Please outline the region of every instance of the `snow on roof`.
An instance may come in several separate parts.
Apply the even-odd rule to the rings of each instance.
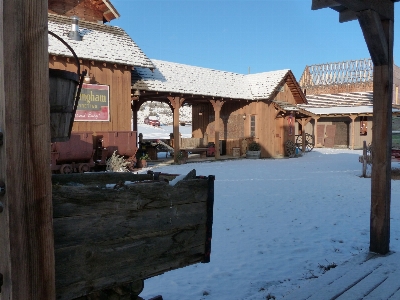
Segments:
[[[368,114],[372,114],[373,110],[373,106],[357,106],[351,107],[347,106],[317,107],[308,107],[302,106],[301,108],[315,115],[325,115],[346,114],[361,114],[359,113]]]
[[[225,98],[246,99],[253,100],[262,99],[266,99],[270,97],[289,70],[284,70],[247,75],[181,64],[153,59],[152,61],[156,69],[153,72],[147,69],[141,68],[136,68],[132,72],[132,82],[133,88],[142,90],[168,92],[221,97]]]
[[[343,93],[331,94],[309,95],[306,96],[308,104],[303,106],[321,107],[344,106],[365,106],[372,105],[373,97],[373,91],[367,92],[361,92]]]
[[[114,63],[132,66],[136,66],[148,68],[154,68],[151,61],[142,51],[124,30],[118,27],[90,22],[84,21],[79,21],[79,32],[83,37],[82,41],[76,41],[68,39],[67,36],[71,28],[71,19],[67,17],[53,14],[48,14],[48,29],[66,41],[75,52],[80,59],[85,59],[97,61]],[[49,34],[49,43],[48,50],[49,54],[69,57],[73,56],[66,46]]]
[[[245,75],[247,81],[250,86],[252,95],[252,99],[257,100],[264,99],[268,99],[279,86],[278,86],[289,71],[289,69],[282,70],[274,71],[252,74]]]
[[[315,115],[337,115],[344,114],[342,115],[355,114],[373,114],[373,91],[368,92],[359,92],[343,93],[331,94],[309,95],[306,96],[308,103],[298,105],[298,107],[307,112],[309,112]],[[391,113],[400,113],[400,110],[397,108],[393,108]]]

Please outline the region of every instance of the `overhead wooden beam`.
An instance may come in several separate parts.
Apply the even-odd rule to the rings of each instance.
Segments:
[[[348,9],[345,9],[339,13],[339,22],[342,23],[350,21],[357,20],[358,17],[357,16],[356,12],[353,11]]]
[[[341,5],[336,1],[334,0],[312,0],[312,10],[317,10],[319,9],[331,7],[337,6]]]
[[[359,12],[370,9],[378,13],[381,19],[387,19],[394,20],[394,12],[393,5],[394,5],[392,1],[384,0],[379,1],[373,0],[334,0],[338,3],[355,12]]]
[[[378,13],[372,10],[365,10],[357,13],[358,19],[369,51],[373,62],[375,66],[387,65],[389,60],[388,43],[380,17]]]

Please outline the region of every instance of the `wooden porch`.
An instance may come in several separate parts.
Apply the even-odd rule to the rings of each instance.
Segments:
[[[368,254],[361,254],[356,256],[347,262],[332,269],[316,279],[312,279],[307,282],[298,289],[293,291],[282,299],[288,300],[292,299],[299,300],[305,299],[310,300],[316,299],[320,300],[335,299],[361,299],[365,300],[388,299],[400,299],[400,253],[390,253],[386,255],[381,255],[370,253]]]

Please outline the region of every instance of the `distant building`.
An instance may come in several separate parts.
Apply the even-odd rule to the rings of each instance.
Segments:
[[[342,147],[356,149],[362,148],[363,140],[368,144],[372,142],[372,131],[373,89],[373,64],[371,59],[364,59],[350,61],[307,66],[303,73],[299,83],[307,98],[307,104],[298,106],[313,119],[305,126],[304,130],[313,136],[317,147]],[[399,111],[397,105],[400,104],[400,100],[398,95],[400,82],[400,68],[394,65],[393,108],[393,113],[398,115]],[[295,132],[299,133],[304,129],[298,126]]]
[[[250,141],[257,141],[261,146],[261,157],[285,157],[285,143],[289,140],[294,142],[295,138],[294,128],[296,119],[305,117],[296,106],[307,103],[304,95],[294,76],[290,70],[282,70],[246,75],[192,66],[157,60],[152,60],[155,67],[154,71],[144,68],[135,68],[132,72],[132,87],[134,92],[141,95],[135,102],[136,112],[144,101],[159,101],[168,103],[172,107],[176,105],[192,105],[192,118],[193,138],[204,139],[208,142],[219,142],[221,146],[220,153],[232,155],[234,148],[240,148],[240,155],[245,154],[247,145]]]

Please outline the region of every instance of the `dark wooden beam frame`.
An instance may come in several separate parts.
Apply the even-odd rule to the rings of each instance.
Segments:
[[[333,1],[327,0],[312,0],[312,9],[329,7],[343,13],[342,21],[354,18],[352,11],[357,16],[372,60],[374,64],[373,85],[373,134],[372,141],[373,149],[371,183],[371,205],[370,228],[370,251],[385,255],[389,252],[390,238],[390,213],[391,191],[391,152],[392,142],[391,137],[392,123],[393,71],[394,3],[400,0],[337,0]]]

